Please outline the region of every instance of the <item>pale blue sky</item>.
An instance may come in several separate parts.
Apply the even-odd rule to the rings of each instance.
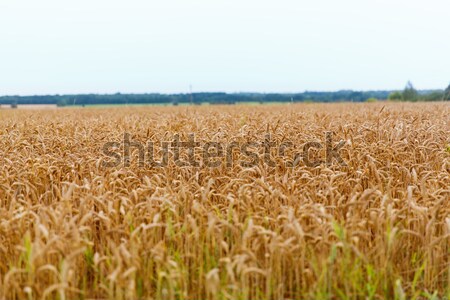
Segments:
[[[300,92],[305,90],[372,89],[401,89],[409,79],[420,89],[446,87],[450,81],[450,1],[446,0],[307,0],[122,0],[0,0],[0,95],[9,94],[101,93],[130,92],[188,92],[190,83],[195,91],[217,91]]]

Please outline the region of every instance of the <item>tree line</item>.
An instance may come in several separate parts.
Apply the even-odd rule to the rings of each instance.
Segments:
[[[419,91],[415,89],[412,83],[409,80],[403,91],[395,91],[389,94],[388,99],[394,101],[450,101],[450,85],[444,90],[423,91]]]
[[[32,104],[55,104],[59,106],[83,105],[106,105],[115,104],[119,105],[134,104],[163,104],[167,105],[190,104],[200,104],[204,103],[215,104],[232,104],[250,102],[262,103],[279,102],[338,102],[345,101],[360,102],[382,100],[388,99],[394,101],[433,101],[450,100],[450,85],[444,90],[422,91],[417,91],[409,81],[407,85],[403,91],[362,91],[344,90],[332,92],[308,91],[301,93],[220,93],[222,92],[211,93],[205,92],[201,93],[169,94],[160,94],[156,93],[146,94],[88,94],[66,95],[26,96],[6,96],[0,97],[0,104],[14,106]]]

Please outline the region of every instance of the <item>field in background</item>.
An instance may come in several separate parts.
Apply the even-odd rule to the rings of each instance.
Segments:
[[[63,299],[107,298],[112,299],[329,299],[406,299],[450,297],[450,106],[445,103],[347,103],[343,104],[308,104],[257,106],[125,107],[89,109],[69,108],[54,110],[0,110],[0,299],[54,298]],[[168,141],[178,132],[184,141],[191,132],[201,142],[262,141],[268,132],[278,144],[289,139],[299,151],[305,142],[316,141],[323,142],[325,131],[334,132],[333,142],[346,141],[340,153],[348,166],[337,165],[309,167],[301,163],[293,168],[285,167],[285,157],[277,157],[274,168],[260,161],[257,166],[245,168],[236,163],[232,167],[178,166],[171,159],[165,168],[140,167],[133,158],[130,166],[104,167],[103,145],[110,141],[121,142],[126,131],[134,141]],[[237,162],[243,153],[235,152],[233,159]]]

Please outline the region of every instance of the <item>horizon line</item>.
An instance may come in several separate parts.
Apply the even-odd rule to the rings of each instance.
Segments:
[[[194,94],[219,93],[226,94],[284,94],[294,94],[313,93],[317,92],[322,93],[332,93],[349,91],[354,92],[390,92],[403,91],[404,87],[400,89],[369,89],[365,90],[351,89],[325,90],[307,90],[294,92],[278,91],[240,91],[230,92],[217,90],[215,91],[210,91],[206,90],[191,92]],[[93,95],[150,95],[154,94],[161,95],[187,95],[192,94],[188,91],[184,92],[174,92],[170,93],[166,92],[122,92],[119,91],[115,92],[90,92],[68,93],[49,93],[43,94],[39,93],[33,94],[4,94],[0,95],[0,97],[14,97],[59,96]],[[427,88],[423,89],[415,89],[420,92],[431,91],[444,91],[446,88]]]

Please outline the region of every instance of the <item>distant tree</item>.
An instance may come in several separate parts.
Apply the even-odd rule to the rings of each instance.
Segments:
[[[66,99],[60,99],[59,101],[58,99],[56,105],[59,107],[63,107],[67,105],[68,104]]]
[[[11,102],[11,108],[15,109],[18,108],[18,101],[16,97],[14,97]]]
[[[402,97],[404,101],[417,101],[419,95],[417,91],[414,87],[412,83],[409,81],[408,81],[403,92]]]
[[[171,100],[172,105],[174,106],[178,106],[179,104],[178,99],[176,97],[172,97]]]
[[[442,91],[436,91],[429,93],[422,96],[421,99],[421,100],[428,101],[441,101],[445,96],[444,92]]]
[[[445,89],[444,93],[443,100],[450,100],[450,83],[446,89]]]
[[[388,99],[392,101],[401,101],[403,97],[401,92],[397,91],[390,93]]]

